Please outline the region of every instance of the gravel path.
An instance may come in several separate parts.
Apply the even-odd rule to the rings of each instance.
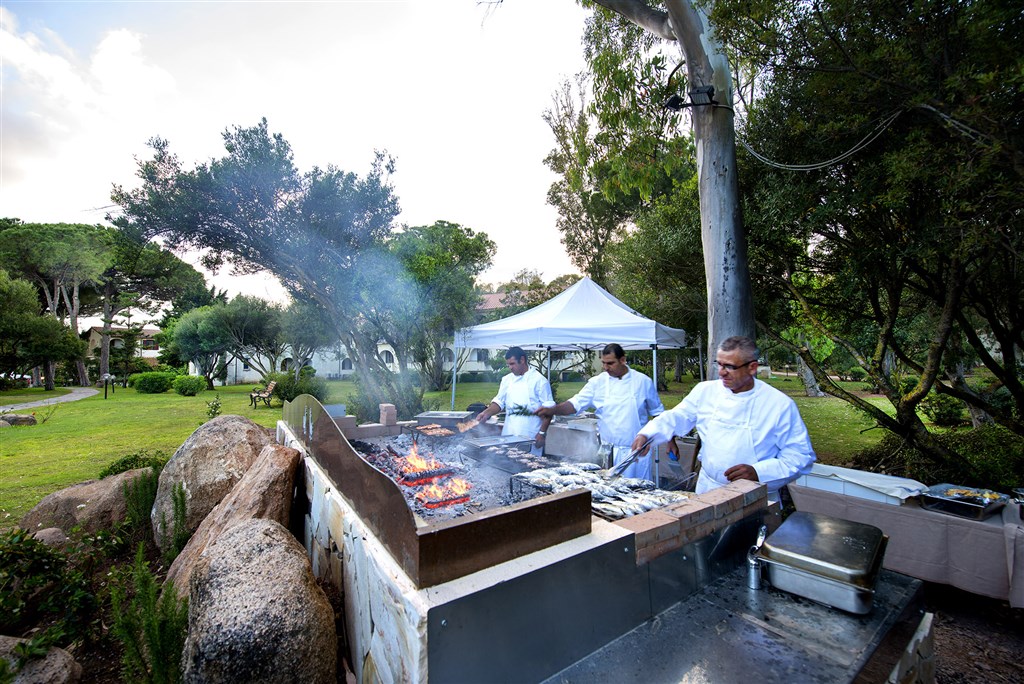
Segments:
[[[98,394],[98,390],[91,388],[72,388],[70,393],[38,401],[0,406],[0,412],[7,412],[39,407],[59,403],[80,400]]]

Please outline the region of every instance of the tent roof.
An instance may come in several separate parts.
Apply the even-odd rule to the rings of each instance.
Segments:
[[[649,349],[653,344],[660,348],[678,348],[687,346],[687,335],[682,329],[669,328],[639,314],[592,281],[589,277],[585,277],[547,302],[510,317],[460,330],[455,335],[455,348],[495,348],[519,346],[525,349],[551,348],[556,350],[589,349],[616,342],[626,349]]]

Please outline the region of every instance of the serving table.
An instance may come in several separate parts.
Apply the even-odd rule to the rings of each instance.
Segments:
[[[882,566],[926,581],[950,585],[973,593],[1009,601],[1012,607],[1024,607],[1024,532],[1019,504],[1011,502],[998,512],[983,520],[974,520],[922,508],[915,498],[908,499],[901,505],[894,505],[790,483],[789,488],[796,510],[824,514],[879,527],[890,538]]]

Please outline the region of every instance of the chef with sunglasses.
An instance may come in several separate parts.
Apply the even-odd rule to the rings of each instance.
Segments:
[[[646,443],[657,444],[671,440],[674,435],[687,435],[695,426],[701,441],[700,455],[701,467],[695,491],[701,493],[738,479],[758,481],[767,485],[770,500],[778,500],[778,489],[808,471],[816,458],[804,423],[793,400],[783,393],[756,378],[758,351],[754,340],[736,335],[725,340],[718,346],[716,358],[719,379],[700,383],[674,408],[661,414],[641,429],[632,443],[633,449],[642,449]]]

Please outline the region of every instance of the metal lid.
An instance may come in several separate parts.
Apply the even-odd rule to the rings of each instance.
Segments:
[[[474,413],[469,411],[427,411],[414,416],[418,419],[424,418],[428,419],[437,418],[443,418],[464,420],[474,415]]]
[[[767,538],[758,555],[762,560],[803,570],[819,576],[863,587],[873,587],[884,548],[885,536],[878,527],[823,515],[797,511],[792,514]]]

